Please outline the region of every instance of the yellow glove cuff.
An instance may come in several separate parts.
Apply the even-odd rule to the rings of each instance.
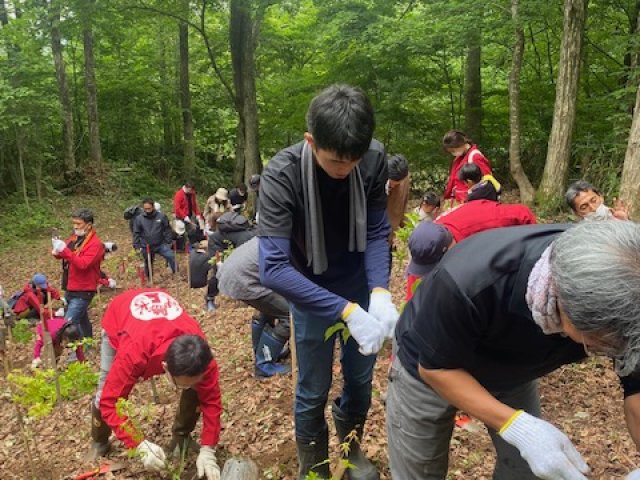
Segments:
[[[382,287],[376,287],[372,289],[372,294],[375,293],[388,293],[390,292],[386,289]]]
[[[349,301],[345,307],[342,312],[341,316],[342,320],[346,320],[349,315],[356,309],[358,305],[354,303],[350,302]]]
[[[510,427],[517,417],[524,413],[524,410],[516,410],[500,429],[498,433],[501,434]]]

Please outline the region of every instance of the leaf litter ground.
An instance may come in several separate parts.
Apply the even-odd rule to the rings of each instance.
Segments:
[[[214,349],[220,367],[224,412],[222,420],[223,428],[218,456],[221,461],[232,456],[250,457],[258,464],[262,479],[294,479],[297,466],[293,430],[293,387],[291,376],[260,380],[254,378],[250,336],[250,319],[254,310],[226,297],[219,298],[219,308],[212,316],[204,310],[203,290],[189,290],[185,278],[186,256],[180,255],[181,273],[174,278],[157,259],[156,284],[169,290],[202,324]],[[569,435],[592,469],[591,479],[621,478],[636,465],[640,465],[640,458],[625,428],[621,390],[608,359],[595,358],[582,363],[561,368],[541,381],[543,415]],[[39,479],[58,479],[71,478],[96,466],[83,463],[82,458],[90,443],[90,394],[77,400],[64,402],[47,417],[28,421],[37,464],[35,470]],[[4,266],[1,280],[7,294],[19,289],[35,271],[44,271],[55,285],[59,285],[60,265],[50,255],[50,242],[48,238],[24,242],[20,248],[0,253],[0,263]],[[485,430],[481,427],[467,430],[456,428],[451,443],[450,479],[490,479],[494,461],[493,449]],[[30,467],[6,380],[3,375],[0,379],[0,479],[29,479]],[[364,450],[379,466],[382,479],[389,479],[383,400],[386,389],[390,354],[388,344],[380,355],[375,369],[373,400],[363,445]],[[158,378],[160,405],[153,404],[150,382],[139,383],[131,397],[132,403],[141,409],[149,405],[150,413],[141,420],[146,435],[153,441],[165,446],[169,443],[171,427],[177,404],[177,394],[166,380]],[[76,203],[85,202],[95,209],[98,232],[102,239],[116,241],[121,248],[106,263],[110,266],[117,266],[131,248],[128,227],[119,210],[114,211],[92,199],[75,199]],[[108,460],[127,464],[127,468],[100,477],[106,479],[141,479],[170,478],[168,474],[154,474],[144,471],[137,460],[129,460],[123,445],[116,441]],[[111,267],[108,272],[117,278],[119,286],[117,292],[105,291],[93,305],[90,314],[97,337],[101,314],[110,299],[128,285],[137,285],[132,275],[128,280]],[[28,374],[32,345],[12,344],[13,365]],[[396,266],[392,279],[393,297],[400,303],[404,295],[402,269]],[[195,455],[191,454],[186,460],[184,479],[195,478]],[[337,360],[333,368],[335,383],[330,399],[339,393],[340,366]],[[338,456],[337,439],[332,435],[331,455],[335,466]],[[94,348],[88,359],[98,371],[100,358]]]

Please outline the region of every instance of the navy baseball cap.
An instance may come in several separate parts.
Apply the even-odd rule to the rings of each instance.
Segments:
[[[408,246],[412,257],[407,270],[409,274],[420,276],[425,276],[433,270],[447,251],[453,239],[452,235],[447,228],[442,225],[431,222],[420,222],[409,237]]]

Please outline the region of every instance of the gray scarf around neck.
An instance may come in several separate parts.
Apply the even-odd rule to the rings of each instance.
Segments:
[[[328,261],[326,251],[322,207],[312,150],[305,140],[302,151],[301,168],[305,218],[305,246],[307,261],[307,266],[312,266],[314,275],[320,275],[328,269]],[[364,252],[366,248],[367,222],[367,208],[363,180],[358,166],[356,166],[349,175],[349,241],[348,246],[349,252]]]

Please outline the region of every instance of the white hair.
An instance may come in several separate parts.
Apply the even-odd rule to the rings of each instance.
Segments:
[[[576,329],[585,333],[590,332],[620,347],[620,355],[617,359],[616,367],[620,375],[628,375],[640,367],[640,225],[627,221],[581,223],[561,234],[554,243],[551,259],[552,276],[556,286],[559,302]]]

